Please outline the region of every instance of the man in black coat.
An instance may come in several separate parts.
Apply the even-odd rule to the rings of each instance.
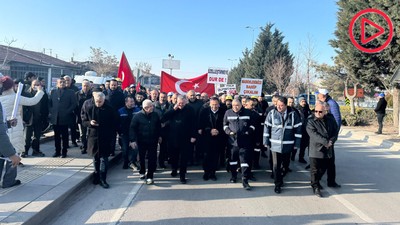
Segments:
[[[202,130],[202,134],[204,138],[204,153],[205,157],[203,162],[203,166],[204,172],[203,179],[206,180],[210,179],[212,180],[216,180],[216,171],[218,167],[220,154],[224,148],[226,142],[226,138],[225,134],[223,130],[223,120],[225,111],[220,110],[220,104],[218,98],[212,97],[209,103],[209,107],[202,110],[200,115],[199,122],[199,129]]]
[[[158,158],[159,167],[164,169],[166,168],[165,161],[168,160],[168,137],[167,139],[169,127],[169,123],[168,122],[164,124],[162,124],[161,133],[162,141],[160,144],[160,146]],[[167,100],[167,95],[164,91],[159,94],[159,100],[155,102],[154,103],[154,110],[160,117],[161,120],[163,116],[167,111],[170,107],[170,103]]]
[[[197,99],[195,91],[191,90],[187,92],[186,96],[188,100],[188,101],[187,105],[193,108],[193,110],[195,114],[191,124],[195,127],[196,130],[200,130],[198,128],[198,120],[200,113],[200,112],[203,108],[204,103],[201,99]],[[189,157],[188,159],[189,165],[192,165],[202,160],[203,158],[204,149],[203,148],[200,141],[200,133],[196,133],[196,142],[190,149]]]
[[[123,93],[118,87],[118,81],[114,79],[113,78],[110,82],[110,89],[106,98],[110,104],[114,109],[117,114],[118,114],[118,110],[123,107],[124,107],[125,103],[125,97]],[[110,155],[115,155],[116,135],[118,134],[114,133],[110,143],[111,148]]]
[[[81,112],[82,107],[84,102],[87,100],[92,98],[92,92],[90,88],[90,83],[87,79],[82,82],[82,90],[79,91],[74,94],[76,94],[77,102],[77,106],[75,110],[75,114],[77,119],[78,129],[79,127],[81,142],[82,144],[81,149],[81,153],[86,155],[87,151],[87,127],[86,127],[82,125]]]
[[[333,146],[336,141],[338,137],[337,126],[336,122],[333,117],[325,115],[327,114],[326,105],[328,103],[322,102],[318,102],[315,108],[314,114],[308,120],[306,129],[308,134],[310,138],[309,153],[311,169],[311,185],[313,189],[314,194],[319,197],[322,197],[321,191],[322,187],[320,184],[320,181],[326,170],[329,164],[329,160],[333,157]]]
[[[302,136],[299,154],[299,159],[297,160],[301,163],[307,163],[304,158],[306,149],[309,145],[309,137],[307,132],[306,129],[308,117],[310,116],[311,112],[311,111],[307,102],[304,97],[300,97],[298,100],[299,104],[298,103],[297,109],[300,114],[302,121]],[[297,151],[293,151],[292,158],[294,161]]]
[[[115,110],[109,104],[105,104],[105,95],[101,92],[93,92],[93,99],[94,104],[84,104],[81,115],[82,117],[82,124],[88,128],[88,152],[93,158],[93,162],[95,170],[93,184],[100,184],[104,188],[109,188],[109,185],[106,180],[108,167],[108,157],[111,151],[109,144],[115,133],[117,126],[118,116]],[[87,102],[93,100],[87,100]]]
[[[70,135],[72,144],[74,147],[78,147],[77,140],[79,139],[79,135],[78,128],[77,119],[78,115],[74,115],[74,122],[69,125]],[[61,76],[65,79],[66,87],[66,89],[70,89],[71,90],[75,93],[79,92],[79,88],[75,85],[75,80],[71,78],[71,77],[67,75],[65,75]]]
[[[172,169],[171,176],[175,177],[177,174],[178,164],[180,168],[180,182],[184,184],[186,181],[186,176],[188,157],[193,144],[196,140],[196,128],[193,124],[196,117],[192,107],[187,105],[187,99],[182,96],[177,96],[177,103],[169,110],[165,113],[162,119],[162,123],[169,121],[170,126],[168,139],[170,147],[171,153],[171,161]]]
[[[156,169],[157,159],[157,146],[160,141],[161,143],[161,124],[159,115],[155,112],[153,104],[151,100],[145,99],[142,105],[143,109],[134,116],[131,122],[130,127],[129,136],[130,134],[130,145],[133,149],[137,148],[139,149],[140,167],[140,179],[145,179],[147,177],[146,184],[154,184],[153,176]],[[145,174],[146,170],[146,155],[148,160],[148,169],[147,174]]]
[[[57,80],[57,88],[52,90],[50,93],[49,106],[51,118],[50,116],[50,121],[53,125],[55,142],[55,152],[53,157],[57,157],[61,156],[63,158],[67,157],[68,139],[68,128],[70,124],[74,123],[74,111],[77,104],[75,94],[72,90],[66,88],[65,81],[62,77]],[[61,147],[61,139],[62,141],[62,150]]]
[[[379,124],[378,131],[377,130],[376,134],[382,134],[383,124],[383,122],[385,115],[386,112],[385,111],[387,106],[387,102],[385,99],[385,95],[384,93],[380,93],[378,97],[379,97],[379,100],[375,109],[373,110],[376,112],[377,116],[378,124]]]
[[[40,139],[42,132],[42,116],[48,116],[48,110],[43,110],[43,103],[48,109],[48,100],[43,96],[38,104],[31,106],[23,106],[23,119],[25,127],[24,132],[25,146],[25,152],[22,153],[21,157],[27,157],[29,154],[29,150],[31,146],[33,150],[32,156],[44,157],[46,155],[40,151]],[[39,80],[33,80],[30,87],[24,94],[24,96],[29,97],[34,97],[37,92],[39,87],[41,86]],[[32,141],[32,136],[34,137]]]

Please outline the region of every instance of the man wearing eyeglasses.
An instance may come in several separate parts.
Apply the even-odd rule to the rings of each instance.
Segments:
[[[306,129],[308,134],[310,138],[309,149],[309,155],[311,170],[311,185],[313,189],[314,194],[318,197],[322,197],[321,190],[323,188],[320,184],[321,179],[328,167],[330,162],[329,162],[333,157],[333,146],[337,139],[338,135],[337,129],[338,129],[336,122],[333,116],[327,116],[327,102],[318,101],[315,108],[314,114],[308,120]],[[329,182],[327,186],[330,186]]]
[[[274,192],[280,195],[283,184],[283,173],[282,169],[283,161],[288,159],[292,150],[300,148],[301,139],[302,135],[301,130],[301,119],[298,113],[294,111],[291,107],[287,107],[287,98],[279,96],[277,99],[276,107],[268,113],[264,125],[264,145],[270,149],[271,151],[273,166],[273,171],[275,187]]]

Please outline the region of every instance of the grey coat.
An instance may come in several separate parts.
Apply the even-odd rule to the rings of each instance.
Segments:
[[[6,123],[4,122],[5,120],[3,116],[3,108],[0,101],[0,140],[1,146],[0,151],[0,155],[5,157],[9,157],[16,154],[16,152],[10,141],[9,137],[7,134],[7,130],[8,128]]]
[[[67,125],[71,124],[75,122],[74,110],[77,105],[77,102],[75,94],[72,90],[68,89],[64,89],[62,94],[60,95],[59,89],[57,88],[58,89],[54,89],[50,92],[49,103],[49,109],[51,117],[50,118],[50,122],[55,125]]]

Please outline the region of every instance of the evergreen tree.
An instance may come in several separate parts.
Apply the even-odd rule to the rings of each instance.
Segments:
[[[278,58],[284,59],[287,70],[285,76],[291,77],[293,70],[293,57],[289,50],[288,43],[283,43],[284,37],[280,31],[275,28],[273,32],[272,29],[274,25],[269,23],[262,29],[251,53],[247,49],[243,52],[244,58],[239,61],[237,67],[233,68],[229,76],[230,82],[236,81],[240,86],[240,78],[242,77],[259,79],[263,79],[263,92],[266,92],[270,93],[276,90],[274,82],[267,80],[265,72],[268,66],[274,64]],[[287,81],[286,87],[290,84]]]
[[[339,0],[338,3],[339,8],[337,26],[335,33],[336,39],[330,41],[331,46],[334,47],[338,55],[337,56],[343,64],[350,79],[359,82],[364,86],[370,86],[369,88],[378,87],[382,87],[381,79],[392,75],[396,67],[400,62],[400,39],[398,29],[395,25],[400,23],[400,5],[399,1],[381,0],[383,1],[363,0],[350,1],[344,0]],[[373,8],[382,11],[388,15],[394,25],[393,37],[389,46],[379,53],[372,54],[363,52],[355,47],[350,40],[348,31],[351,20],[358,12],[368,8]],[[362,46],[370,49],[379,47],[387,40],[389,33],[389,28],[382,16],[374,13],[370,13],[362,16],[385,28],[385,33],[379,37],[363,45],[361,42],[361,30],[360,28],[361,18],[357,19],[353,31],[354,36],[357,42]],[[372,34],[376,32],[371,26],[366,26],[366,33]]]

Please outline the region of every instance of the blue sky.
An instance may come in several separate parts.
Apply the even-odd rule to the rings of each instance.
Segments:
[[[244,28],[248,26],[254,27],[254,42],[260,31],[257,27],[264,26],[269,22],[274,23],[276,28],[282,32],[293,54],[296,55],[300,42],[306,44],[308,35],[312,38],[318,62],[332,64],[331,58],[336,54],[328,42],[334,35],[337,7],[334,0],[283,0],[279,1],[265,0],[201,0],[194,1],[172,0],[137,1],[119,0],[60,0],[56,1],[44,0],[40,1],[23,0],[19,1],[2,1],[0,28],[0,43],[4,44],[3,38],[18,39],[12,46],[40,52],[45,48],[47,53],[52,49],[52,55],[67,61],[74,55],[75,60],[86,61],[90,54],[90,47],[100,47],[119,59],[124,50],[132,68],[136,62],[149,62],[152,66],[152,72],[159,75],[162,68],[162,60],[167,58],[168,54],[172,54],[176,60],[181,60],[181,69],[172,71],[178,77],[192,77],[206,73],[209,67],[229,68],[237,63],[245,47],[252,48],[253,30]]]

